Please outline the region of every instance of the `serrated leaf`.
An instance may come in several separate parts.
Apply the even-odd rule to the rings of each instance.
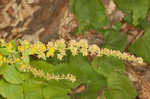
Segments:
[[[149,6],[150,1],[148,0],[143,0],[145,1],[139,0],[115,0],[116,3],[119,8],[127,14],[132,14],[133,16],[133,24],[136,25],[138,24],[139,19],[145,19],[146,17]]]
[[[103,95],[100,97],[103,99],[135,99],[137,95],[136,90],[128,79],[128,78],[123,75],[124,74],[119,73],[115,72],[117,73],[113,73],[108,76],[107,81],[107,86],[103,92]]]
[[[109,30],[105,32],[104,35],[104,43],[103,47],[115,50],[118,50],[123,51],[126,47],[127,41],[127,37],[126,33],[118,31],[113,30]]]
[[[103,94],[101,97],[103,99],[135,99],[136,95],[137,95],[136,92],[135,88],[133,87],[131,83],[128,79],[124,74],[125,70],[125,63],[123,61],[111,56],[112,57],[105,56],[101,57],[98,57],[94,59],[92,63],[92,67],[93,67],[95,71],[103,75],[107,78],[107,84],[105,89],[101,90]]]
[[[95,72],[90,65],[85,57],[78,55],[80,56],[71,56],[70,55],[69,60],[70,58],[69,63],[66,63],[58,65],[55,72],[59,74],[69,74],[67,73],[74,75],[76,78],[76,82],[72,83],[73,84],[69,86],[72,88],[75,88],[81,84],[85,84],[87,86],[87,90],[81,95],[76,96],[79,98],[81,97],[85,97],[82,99],[92,99],[90,98],[96,99],[98,91],[102,89],[106,85],[105,78],[101,75]]]
[[[5,80],[0,80],[0,94],[4,97],[8,99],[24,99],[23,94],[23,90],[21,86],[17,85],[10,84],[4,81]]]
[[[136,41],[136,42],[132,44],[129,48],[129,50],[132,54],[136,54],[138,56],[143,58],[145,62],[146,62],[150,63],[150,45],[149,47],[150,41],[150,29],[147,29],[145,33],[143,34],[145,35],[137,40]]]
[[[111,74],[113,73],[111,72],[117,72],[124,73],[125,69],[125,65],[124,61],[121,60],[112,56],[101,56],[103,57],[98,57],[94,58],[94,60],[92,62],[92,67],[93,67],[95,71],[105,76],[106,77],[110,75]]]
[[[11,65],[12,66],[9,66],[7,71],[3,74],[3,78],[10,83],[15,84],[19,84],[23,82],[24,78],[22,74],[18,71],[16,70],[15,66]]]
[[[88,29],[92,29],[99,30],[103,27],[102,26],[106,25],[106,23],[108,23],[107,17],[105,15],[105,9],[102,4],[100,0],[87,0],[89,1],[85,0],[71,0],[70,2],[71,10],[76,16],[78,21],[80,25],[79,26],[79,32],[82,32]]]

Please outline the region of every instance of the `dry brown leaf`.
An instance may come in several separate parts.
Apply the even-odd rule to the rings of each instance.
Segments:
[[[118,9],[114,1],[115,0],[101,0],[106,10],[106,14],[109,18],[110,23],[109,26],[105,26],[104,29],[108,29],[113,27],[111,26],[118,22],[122,21],[122,19],[123,19],[125,15],[122,11]]]
[[[139,99],[150,99],[150,85],[147,81],[143,80],[141,80],[141,87],[142,85],[141,93],[139,97],[141,98]]]
[[[77,88],[71,90],[73,91],[67,95],[72,96],[75,94],[82,93],[86,90],[87,86],[84,84],[80,84]]]
[[[65,13],[64,11],[64,16],[60,21],[59,29],[58,34],[59,36],[63,38],[65,37],[72,38],[68,35],[70,35],[70,31],[71,33],[78,25],[77,21],[75,17],[69,10],[69,8],[66,8]]]

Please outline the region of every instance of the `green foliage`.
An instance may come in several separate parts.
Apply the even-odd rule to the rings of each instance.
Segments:
[[[107,85],[106,90],[105,88],[102,96],[102,99],[135,99],[137,94],[136,91],[129,80],[128,79],[128,78],[123,75],[123,74],[115,72],[114,73],[112,72],[107,78]]]
[[[150,4],[150,1],[148,0],[143,0],[145,1],[139,0],[115,0],[115,1],[117,5],[117,7],[118,7],[128,15],[128,14],[132,14],[133,20],[133,24],[136,25],[139,23],[139,19],[145,19],[147,14],[148,9]]]
[[[104,43],[103,47],[115,50],[125,51],[124,50],[127,44],[127,34],[123,32],[121,32],[119,31],[120,27],[120,24],[115,24],[117,25],[113,26],[113,29],[109,30],[107,30],[104,34]]]
[[[12,84],[8,83],[2,79],[0,81],[0,94],[4,97],[8,99],[24,99],[23,96],[23,88],[19,85]]]
[[[49,98],[58,99],[70,99],[68,98],[70,97],[65,94],[70,92],[70,90],[69,89],[60,87],[61,86],[52,86],[46,85],[48,86],[44,88],[43,91],[44,99],[51,99]],[[55,85],[55,84],[54,83],[54,85]]]
[[[30,64],[31,64],[31,66],[36,68],[39,69],[43,70],[48,73],[51,73],[55,71],[56,67],[56,66],[53,65],[46,62],[47,61],[41,60],[32,60]]]
[[[106,85],[105,78],[103,76],[95,72],[90,65],[87,60],[86,57],[80,56],[74,56],[76,57],[71,56],[69,57],[69,61],[68,63],[60,64],[57,69],[56,72],[61,73],[65,73],[63,74],[70,73],[76,76],[77,81],[74,84],[74,88],[79,85],[81,84],[85,84],[86,85],[88,89],[84,93],[77,96],[78,97],[82,97],[82,99],[89,99],[93,98],[96,99],[96,98],[98,91],[102,89],[103,87],[104,89],[105,83]],[[63,68],[63,72],[62,70]]]
[[[25,98],[24,96],[24,99],[42,99],[43,98],[42,93],[42,89],[43,83],[40,81],[32,80],[29,80],[25,81],[22,85],[22,86]]]
[[[81,84],[84,84],[86,87],[85,91],[81,93],[76,93],[71,95],[72,99],[78,98],[81,99],[96,99],[97,95],[99,91],[104,90],[102,95],[101,98],[105,98],[116,99],[122,98],[127,99],[133,99],[136,95],[135,89],[133,87],[129,81],[123,74],[125,70],[124,62],[114,57],[107,57],[95,58],[91,64],[88,62],[87,57],[85,57],[81,55],[74,56],[70,55],[67,56],[67,61],[53,65],[49,63],[44,60],[33,60],[32,57],[30,61],[31,66],[44,71],[44,72],[58,74],[72,74],[76,77],[77,81],[73,83],[71,81],[67,80],[61,80],[57,81],[55,80],[51,80],[47,81],[38,77],[39,78],[35,78],[28,73],[21,72],[17,69],[15,68],[19,66],[16,62],[14,65],[10,65],[9,64],[5,71],[5,69],[4,68],[5,73],[2,73],[3,77],[0,81],[0,95],[7,98],[8,99],[70,99],[70,97],[66,94],[71,93],[71,89],[74,89]],[[31,76],[26,76],[29,74]],[[2,79],[4,78],[5,80]]]
[[[130,52],[137,55],[137,56],[141,56],[146,62],[150,63],[150,59],[149,61],[150,57],[150,45],[149,47],[150,41],[150,37],[149,39],[150,35],[150,29],[147,29],[145,33],[142,37],[137,40],[136,41],[136,42],[131,45],[129,49]]]
[[[92,61],[92,65],[95,71],[105,76],[106,77],[115,72],[117,72],[124,73],[125,69],[125,65],[124,61],[118,59],[112,56],[108,57],[109,56],[104,56],[102,57],[97,57]]]
[[[93,60],[92,65],[95,71],[103,75],[107,78],[107,83],[106,87],[102,90],[102,94],[101,98],[104,99],[135,99],[136,95],[137,95],[136,91],[129,80],[128,79],[124,74],[125,70],[125,63],[122,61],[113,57],[109,57],[103,56],[105,57],[96,58]]]
[[[3,78],[10,83],[15,84],[19,84],[23,82],[23,76],[20,72],[16,70],[14,66],[8,66],[8,67],[7,71],[3,74]]]
[[[0,48],[0,53],[3,55],[7,56],[11,54],[10,51],[9,53],[7,48]]]
[[[8,69],[8,65],[9,64],[5,63],[1,65],[3,66],[0,67],[0,75],[4,74]]]
[[[105,15],[105,10],[100,0],[70,0],[71,11],[75,14],[79,23],[79,25],[78,32],[82,32],[89,29],[93,29],[98,30],[98,31],[102,29],[102,26],[105,26],[108,22],[107,17]]]

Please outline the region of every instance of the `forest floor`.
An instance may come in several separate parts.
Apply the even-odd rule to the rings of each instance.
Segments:
[[[75,39],[79,40],[79,39],[83,38],[87,39],[90,44],[98,44],[100,47],[104,42],[104,38],[102,34],[98,33],[94,30],[89,30],[84,33],[85,34],[74,35],[73,33],[76,27],[78,27],[78,23],[75,16],[69,10],[69,0],[0,0],[0,38],[3,38],[8,41],[16,39],[22,39],[30,41],[32,43],[34,43],[40,40],[42,42],[46,43],[51,40],[53,40],[52,41],[57,39],[62,38],[66,40]],[[133,83],[140,95],[136,98],[139,99],[150,99],[150,65],[149,67],[147,63],[145,63],[141,65],[137,64],[133,64],[129,62],[126,62],[126,73],[127,75]],[[122,19],[124,17],[124,13],[119,10],[114,6],[116,5],[109,5],[111,0],[100,0],[104,3],[103,4],[106,9],[106,14],[109,18],[110,24],[109,26],[104,27],[105,29],[110,28],[114,25],[113,24],[119,21],[122,21],[122,25],[120,31],[127,33],[128,37],[128,43],[126,47],[126,53],[128,50],[128,46],[134,42],[144,33],[144,30],[139,29],[136,27],[125,22],[123,22]],[[110,15],[107,12],[115,9],[115,13]],[[111,7],[112,9],[108,8]]]

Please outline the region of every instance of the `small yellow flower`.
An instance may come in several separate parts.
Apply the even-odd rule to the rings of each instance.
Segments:
[[[11,43],[7,43],[6,48],[7,46],[8,52],[12,52],[13,51],[13,47]]]
[[[22,46],[18,46],[18,51],[20,52],[24,52],[25,50],[26,49]]]
[[[47,57],[53,56],[55,51],[55,49],[56,48],[52,47],[50,48],[49,48],[47,53],[46,54]]]
[[[4,56],[0,54],[0,66],[7,61],[6,57],[4,57]]]
[[[25,68],[25,64],[22,64],[21,67],[22,70],[26,69]]]
[[[30,54],[32,55],[36,54],[36,53],[38,49],[35,43],[34,45],[30,47]]]
[[[46,51],[46,46],[44,44],[40,43],[39,48],[39,50],[43,52]]]

